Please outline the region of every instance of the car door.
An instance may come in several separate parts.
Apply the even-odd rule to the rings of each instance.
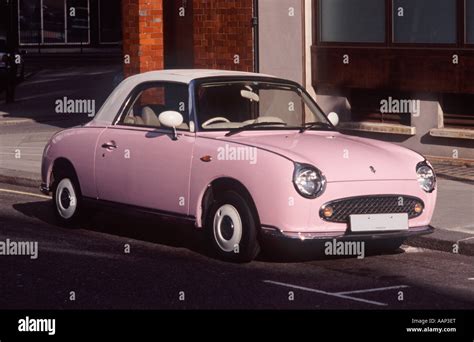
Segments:
[[[126,109],[116,125],[108,127],[101,135],[97,144],[95,174],[98,197],[102,200],[126,204],[146,208],[155,209],[162,212],[188,215],[188,203],[191,160],[195,139],[195,134],[189,130],[189,115],[183,105],[188,103],[188,94],[187,85],[182,85],[162,83],[144,86],[134,92],[130,107]],[[166,110],[177,110],[181,108],[186,121],[178,128],[176,141],[172,131],[160,125],[158,117],[160,113]]]

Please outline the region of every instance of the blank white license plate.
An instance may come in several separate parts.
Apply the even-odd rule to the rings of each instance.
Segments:
[[[352,232],[364,232],[381,231],[404,230],[408,230],[408,213],[403,213],[401,214],[382,214],[360,215],[350,215],[350,226]]]

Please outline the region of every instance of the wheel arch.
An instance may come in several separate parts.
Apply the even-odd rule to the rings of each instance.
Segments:
[[[80,184],[78,176],[75,168],[72,162],[68,159],[63,157],[58,157],[60,158],[55,159],[53,163],[52,164],[51,171],[49,179],[51,189],[54,184],[55,180],[55,173],[64,172],[70,174],[74,177],[77,184],[78,185],[80,194],[82,193]]]
[[[232,190],[243,196],[249,205],[254,214],[257,221],[258,226],[260,226],[260,220],[257,208],[252,196],[250,192],[244,184],[237,180],[233,178],[227,177],[222,177],[214,180],[208,184],[204,193],[198,203],[198,215],[196,215],[196,226],[200,228],[204,226],[206,218],[214,200],[217,192],[222,191],[227,191]]]

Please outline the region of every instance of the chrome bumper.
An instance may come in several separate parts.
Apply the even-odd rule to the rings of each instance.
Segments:
[[[408,238],[414,236],[430,234],[434,232],[434,228],[428,225],[426,226],[414,227],[404,231],[375,232],[359,233],[346,232],[341,234],[316,232],[312,233],[304,232],[286,232],[274,227],[266,226],[262,226],[262,231],[264,236],[274,238],[280,239],[299,240],[303,241],[308,240],[326,240],[330,239],[345,240],[362,240],[366,241],[373,240],[380,240],[402,238]]]
[[[44,195],[49,195],[51,191],[51,190],[47,185],[46,183],[41,183],[40,189],[39,189],[41,193],[46,194]]]

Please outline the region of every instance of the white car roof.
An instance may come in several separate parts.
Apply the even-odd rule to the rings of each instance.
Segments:
[[[211,77],[230,77],[235,76],[252,77],[269,77],[274,78],[276,77],[264,74],[246,72],[203,69],[189,69],[177,70],[170,69],[166,70],[153,71],[135,75],[127,78],[119,84],[106,101],[95,117],[92,123],[100,125],[110,125],[121,108],[123,103],[134,88],[143,83],[148,82],[170,81],[188,84],[194,80]]]
[[[193,80],[210,77],[220,77],[241,76],[274,77],[274,76],[256,73],[235,71],[205,69],[204,69],[171,69],[167,70],[163,70],[147,72],[130,77],[132,79],[140,83],[153,80],[162,81],[174,81],[188,84],[192,82]]]

